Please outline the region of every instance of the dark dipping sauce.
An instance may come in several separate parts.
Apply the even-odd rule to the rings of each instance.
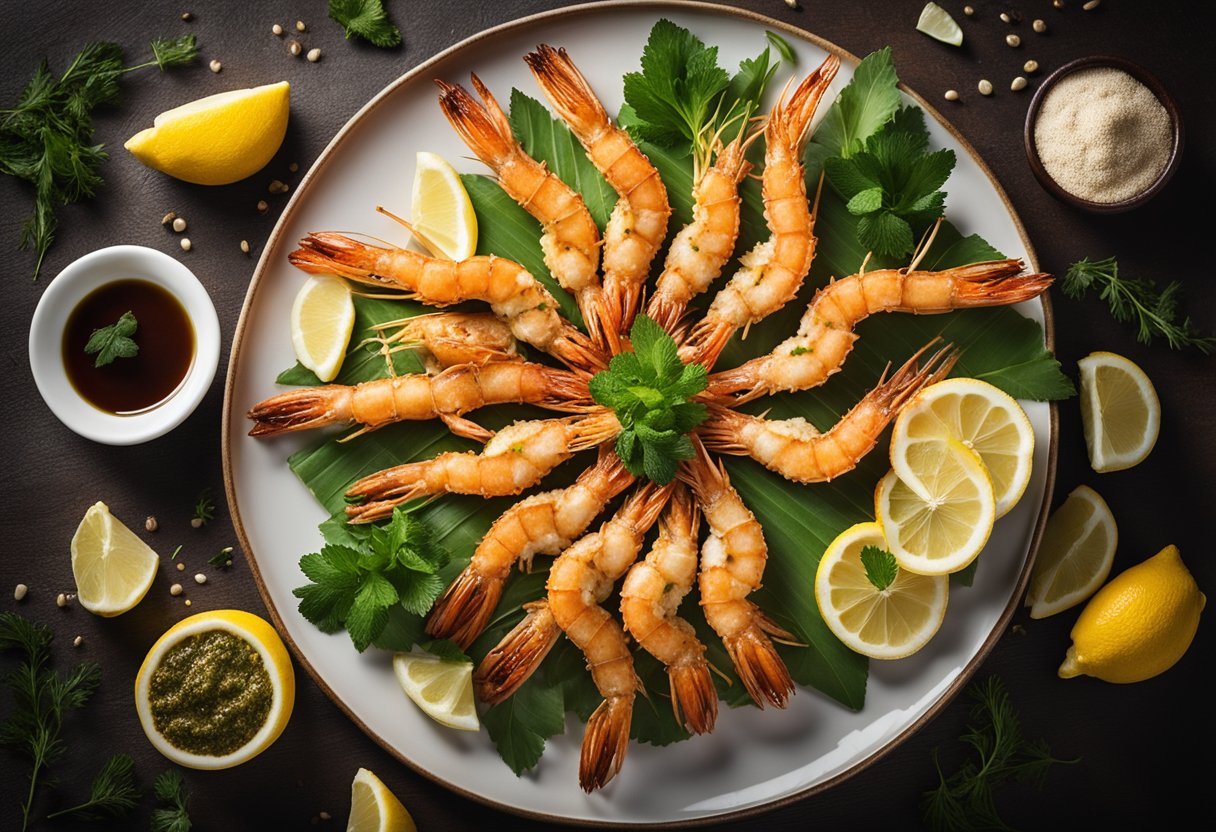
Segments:
[[[236,751],[251,741],[265,723],[273,701],[272,681],[258,651],[245,640],[225,630],[211,630],[187,637],[167,651],[152,674],[149,687],[149,704],[154,726],[167,741],[180,750],[203,756],[224,756]]]
[[[62,340],[63,359],[68,379],[78,394],[95,407],[114,414],[134,414],[154,407],[169,398],[180,386],[193,362],[195,354],[195,335],[193,326],[183,306],[169,291],[147,280],[127,279],[105,284],[87,295],[69,315]],[[118,358],[100,368],[94,366],[97,355],[85,353],[85,347],[94,331],[114,324],[129,310],[139,324],[133,338],[140,351],[132,358]]]

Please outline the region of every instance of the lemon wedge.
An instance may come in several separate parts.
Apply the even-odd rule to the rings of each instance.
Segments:
[[[421,151],[416,154],[416,163],[412,191],[410,226],[418,238],[434,255],[457,261],[465,260],[473,256],[476,250],[478,235],[478,222],[472,203],[456,171],[448,161],[434,153]]]
[[[841,642],[856,652],[874,659],[898,659],[913,654],[927,644],[940,628],[947,606],[949,578],[945,576],[924,576],[897,568],[894,579],[881,588],[870,577],[860,555],[867,546],[886,551],[887,544],[880,523],[867,522],[854,525],[835,538],[820,560],[815,579],[815,596],[824,621]]]
[[[359,768],[352,783],[351,794],[351,808],[346,828],[347,832],[416,832],[416,826],[412,817],[400,801],[374,773],[365,768]]]
[[[903,408],[896,419],[891,440],[892,460],[916,443],[937,441],[945,437],[953,437],[978,454],[992,479],[996,498],[996,514],[998,518],[1010,511],[1025,491],[1031,477],[1035,443],[1033,428],[1023,408],[1013,397],[988,382],[971,378],[952,378],[928,386]]]
[[[1152,383],[1140,367],[1130,360],[1116,353],[1097,351],[1078,361],[1080,377],[1080,399],[1083,429],[1091,466],[1097,472],[1103,473],[1130,468],[1144,460],[1153,448],[1158,437],[1160,425],[1160,403]]]
[[[1142,563],[1132,566],[1108,582],[1086,604],[1071,632],[1072,643],[1058,672],[1061,679],[1087,675],[1113,683],[1132,683],[1154,677],[1173,666],[1186,652],[1193,640],[1206,598],[1182,561],[1178,547],[1170,545]]]
[[[245,611],[231,609],[204,612],[186,618],[169,628],[150,648],[135,679],[135,704],[140,723],[155,748],[174,763],[188,768],[214,770],[229,768],[248,761],[270,746],[286,726],[294,705],[295,682],[290,656],[274,628],[266,620]]]
[[[1082,485],[1073,490],[1048,519],[1032,572],[1025,604],[1031,607],[1030,618],[1041,619],[1069,609],[1092,596],[1108,577],[1112,565],[1118,538],[1115,520],[1105,501],[1090,487]]]
[[[186,182],[205,185],[225,185],[247,178],[264,167],[277,152],[285,136],[289,115],[289,83],[284,82],[221,93],[193,101],[162,113],[154,119],[154,126],[133,135],[124,145],[142,164]]]
[[[941,42],[960,47],[963,41],[963,33],[959,25],[944,8],[933,2],[929,2],[923,7],[915,28],[919,31]]]
[[[881,480],[876,491],[876,513],[891,551],[902,569],[926,575],[941,575],[960,570],[970,564],[984,547],[995,521],[995,496],[991,479],[978,455],[956,439],[948,438],[940,441],[914,444],[898,460],[899,464]]]
[[[441,724],[458,730],[477,731],[480,727],[479,719],[474,705],[471,663],[446,661],[428,652],[396,653],[393,660],[394,672],[404,692],[430,717]]]
[[[342,365],[354,326],[355,310],[349,284],[342,278],[326,275],[315,275],[308,278],[296,293],[290,313],[290,328],[292,343],[297,359],[302,365],[315,373],[322,382],[330,382],[336,377]]]
[[[152,584],[159,564],[159,556],[132,531],[112,514],[105,502],[97,502],[88,508],[70,543],[72,572],[77,586],[77,599],[87,611],[105,617],[112,617],[130,610],[140,602]]]

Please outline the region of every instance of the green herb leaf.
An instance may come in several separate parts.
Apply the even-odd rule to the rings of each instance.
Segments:
[[[84,348],[85,354],[96,355],[94,366],[99,367],[109,364],[117,358],[129,358],[137,355],[140,349],[132,337],[137,331],[138,323],[131,311],[127,311],[114,324],[94,330]]]
[[[215,503],[213,498],[211,497],[209,489],[204,489],[199,495],[194,506],[193,513],[193,518],[200,526],[214,519],[215,513]]]
[[[192,825],[188,812],[189,796],[183,777],[177,769],[168,769],[158,776],[154,785],[154,793],[158,802],[168,804],[168,807],[161,807],[154,810],[151,819],[151,832],[190,832]]]
[[[869,55],[860,62],[849,84],[843,89],[824,116],[812,139],[812,143],[820,148],[823,156],[835,155],[847,159],[860,149],[866,140],[875,133],[895,115],[901,101],[890,47],[885,47]]]
[[[1157,337],[1163,337],[1170,348],[1178,350],[1191,346],[1206,355],[1216,351],[1216,336],[1200,334],[1189,317],[1178,320],[1181,284],[1176,281],[1170,283],[1161,291],[1152,280],[1120,277],[1116,258],[1111,257],[1097,262],[1084,259],[1071,265],[1061,284],[1061,288],[1069,298],[1082,298],[1090,289],[1098,289],[1102,300],[1106,301],[1115,320],[1121,322],[1135,322],[1137,326],[1137,341],[1148,345]]]
[[[208,564],[217,568],[226,569],[232,567],[233,551],[233,547],[224,547],[215,555],[208,559]]]
[[[518,775],[536,766],[543,751],[546,739],[562,732],[565,728],[563,700],[560,688],[542,686],[536,679],[530,679],[508,699],[486,710],[480,718],[505,763]]]
[[[791,45],[782,37],[778,34],[770,30],[766,30],[766,37],[771,45],[776,49],[782,60],[788,63],[792,64],[796,62],[796,56]]]
[[[344,28],[346,38],[356,35],[381,48],[389,48],[399,46],[402,40],[400,31],[388,18],[381,0],[329,0],[328,9],[328,16]]]
[[[107,760],[92,783],[89,799],[81,804],[49,814],[48,819],[68,814],[72,814],[87,820],[96,820],[106,817],[121,817],[137,806],[141,793],[135,784],[133,768],[134,762],[131,756],[126,754],[116,754]]]
[[[898,574],[898,565],[893,555],[889,552],[874,546],[864,546],[860,555],[860,559],[870,583],[879,591],[884,590],[893,583]]]

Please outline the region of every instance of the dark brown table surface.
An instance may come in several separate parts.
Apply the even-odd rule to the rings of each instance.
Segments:
[[[189,577],[214,551],[237,542],[223,498],[220,425],[228,347],[256,261],[238,251],[243,238],[259,253],[286,199],[273,196],[266,216],[254,210],[269,181],[295,160],[304,172],[339,128],[380,88],[439,51],[496,24],[566,4],[544,1],[386,3],[405,40],[396,51],[345,40],[320,1],[272,4],[213,0],[79,3],[3,1],[0,11],[0,105],[9,106],[43,57],[60,69],[87,40],[115,40],[133,60],[153,37],[194,32],[204,60],[168,74],[137,72],[123,81],[123,104],[97,113],[96,136],[112,152],[99,198],[60,211],[61,226],[38,283],[30,282],[34,258],[15,244],[32,200],[25,183],[0,178],[1,322],[0,610],[15,610],[54,629],[58,665],[89,658],[102,664],[103,680],[94,702],[66,725],[69,753],[55,768],[62,793],[81,796],[102,758],[118,750],[132,754],[145,788],[167,766],[139,729],[130,697],[134,673],[155,636],[185,613],[230,606],[267,614],[244,556],[204,587],[189,585],[190,611],[166,591],[179,574],[164,566],[147,598],[133,611],[115,619],[97,619],[76,605],[58,610],[55,595],[73,589],[68,543],[86,507],[100,498],[137,529],[149,513],[159,519],[160,531],[146,536],[164,556],[181,543]],[[805,0],[794,10],[780,0],[729,3],[809,30],[860,56],[889,43],[902,81],[940,108],[990,165],[1020,215],[1044,270],[1059,274],[1079,258],[1117,255],[1126,274],[1184,283],[1186,308],[1202,330],[1216,331],[1216,285],[1210,255],[1216,107],[1216,18],[1209,4],[1105,2],[1089,13],[1073,0],[1060,12],[1048,0],[974,1],[976,17],[965,19],[959,0],[942,3],[965,25],[966,44],[955,50],[914,31],[922,0],[862,3],[845,0]],[[1029,736],[1045,739],[1057,756],[1081,761],[1052,769],[1042,790],[1011,784],[998,797],[1001,814],[1014,828],[1160,828],[1172,820],[1213,823],[1210,671],[1202,670],[1216,645],[1209,611],[1188,654],[1166,674],[1131,686],[1055,677],[1078,609],[1035,622],[1022,609],[976,673],[1003,677]],[[89,250],[117,243],[143,244],[178,256],[196,272],[214,298],[225,342],[218,376],[200,408],[172,434],[140,446],[110,447],[80,438],[57,421],[38,395],[28,365],[27,334],[34,307],[53,276]],[[1093,350],[1114,350],[1140,363],[1156,384],[1163,412],[1160,441],[1147,461],[1130,471],[1099,475],[1088,468],[1076,398],[1059,406],[1060,443],[1053,506],[1083,482],[1105,496],[1119,523],[1115,573],[1175,542],[1204,591],[1216,591],[1212,487],[1216,480],[1216,364],[1195,352],[1137,344],[1131,325],[1115,323],[1099,300],[1073,301],[1052,289],[1057,357],[1075,379],[1077,360]],[[1040,79],[1067,60],[1095,53],[1121,55],[1145,64],[1175,94],[1185,121],[1188,141],[1177,178],[1152,203],[1129,214],[1104,216],[1082,214],[1053,199],[1034,181],[1021,146],[1023,116]],[[247,765],[223,772],[186,772],[196,830],[309,829],[323,810],[333,817],[317,828],[344,827],[352,776],[361,765],[381,775],[425,830],[468,828],[526,829],[541,825],[458,796],[397,761],[358,729],[305,673],[299,672],[295,715],[276,745]],[[292,82],[292,120],[282,149],[265,172],[229,187],[193,187],[141,167],[120,145],[162,110],[208,93],[281,80]],[[960,695],[912,737],[864,771],[826,792],[728,826],[772,829],[920,828],[920,794],[935,785],[934,750],[951,770],[964,754],[957,741],[970,704]],[[25,766],[9,752],[0,752],[0,829],[19,829]],[[324,51],[319,65],[291,58],[269,27],[301,18],[310,26],[302,40]],[[185,254],[158,221],[168,209],[187,216],[194,250]],[[217,518],[200,530],[190,528],[193,502],[204,487],[218,497]],[[42,820],[57,804],[43,791],[34,811],[36,829],[74,828],[72,823]],[[1026,91],[1011,93],[1008,84],[1028,57],[1041,64]],[[1021,49],[1006,46],[1002,10],[1020,12]],[[147,829],[151,795],[130,821],[112,828]],[[982,76],[997,87],[990,99],[974,92]],[[21,604],[11,594],[18,581],[31,587]],[[1031,32],[1035,16],[1050,25],[1045,36]],[[960,89],[962,102],[942,101],[946,88]],[[212,57],[224,62],[219,76],[206,68]]]

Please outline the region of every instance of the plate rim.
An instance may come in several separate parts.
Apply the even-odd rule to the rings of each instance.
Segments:
[[[598,0],[526,15],[478,32],[452,44],[388,83],[345,122],[313,162],[288,201],[266,241],[251,278],[233,334],[225,378],[220,441],[225,494],[235,534],[247,560],[261,599],[274,625],[300,665],[335,706],[370,739],[411,770],[457,794],[489,808],[525,818],[589,828],[677,829],[689,828],[756,817],[825,792],[880,761],[944,710],[968,683],[1004,633],[1026,591],[1053,500],[1057,468],[1059,430],[1057,401],[1048,401],[1049,435],[1044,491],[1023,566],[1013,593],[979,648],[931,706],[924,713],[870,755],[835,776],[792,793],[757,805],[704,816],[659,822],[628,822],[568,817],[505,804],[438,776],[407,758],[352,711],[323,678],[292,637],[271,598],[247,536],[236,499],[231,456],[234,426],[243,425],[243,413],[236,413],[233,391],[244,334],[259,287],[265,278],[273,252],[313,178],[332,159],[341,145],[363,120],[402,87],[436,65],[482,41],[558,19],[622,8],[656,10],[667,8],[733,17],[755,23],[807,42],[856,65],[861,59],[846,49],[810,31],[751,10],[696,0]],[[1022,221],[1002,185],[974,146],[934,107],[901,81],[897,86],[930,115],[960,144],[997,193],[1027,254],[1030,268],[1038,272],[1038,258]],[[1042,307],[1044,346],[1054,353],[1055,333],[1053,307],[1048,292],[1037,297]]]

